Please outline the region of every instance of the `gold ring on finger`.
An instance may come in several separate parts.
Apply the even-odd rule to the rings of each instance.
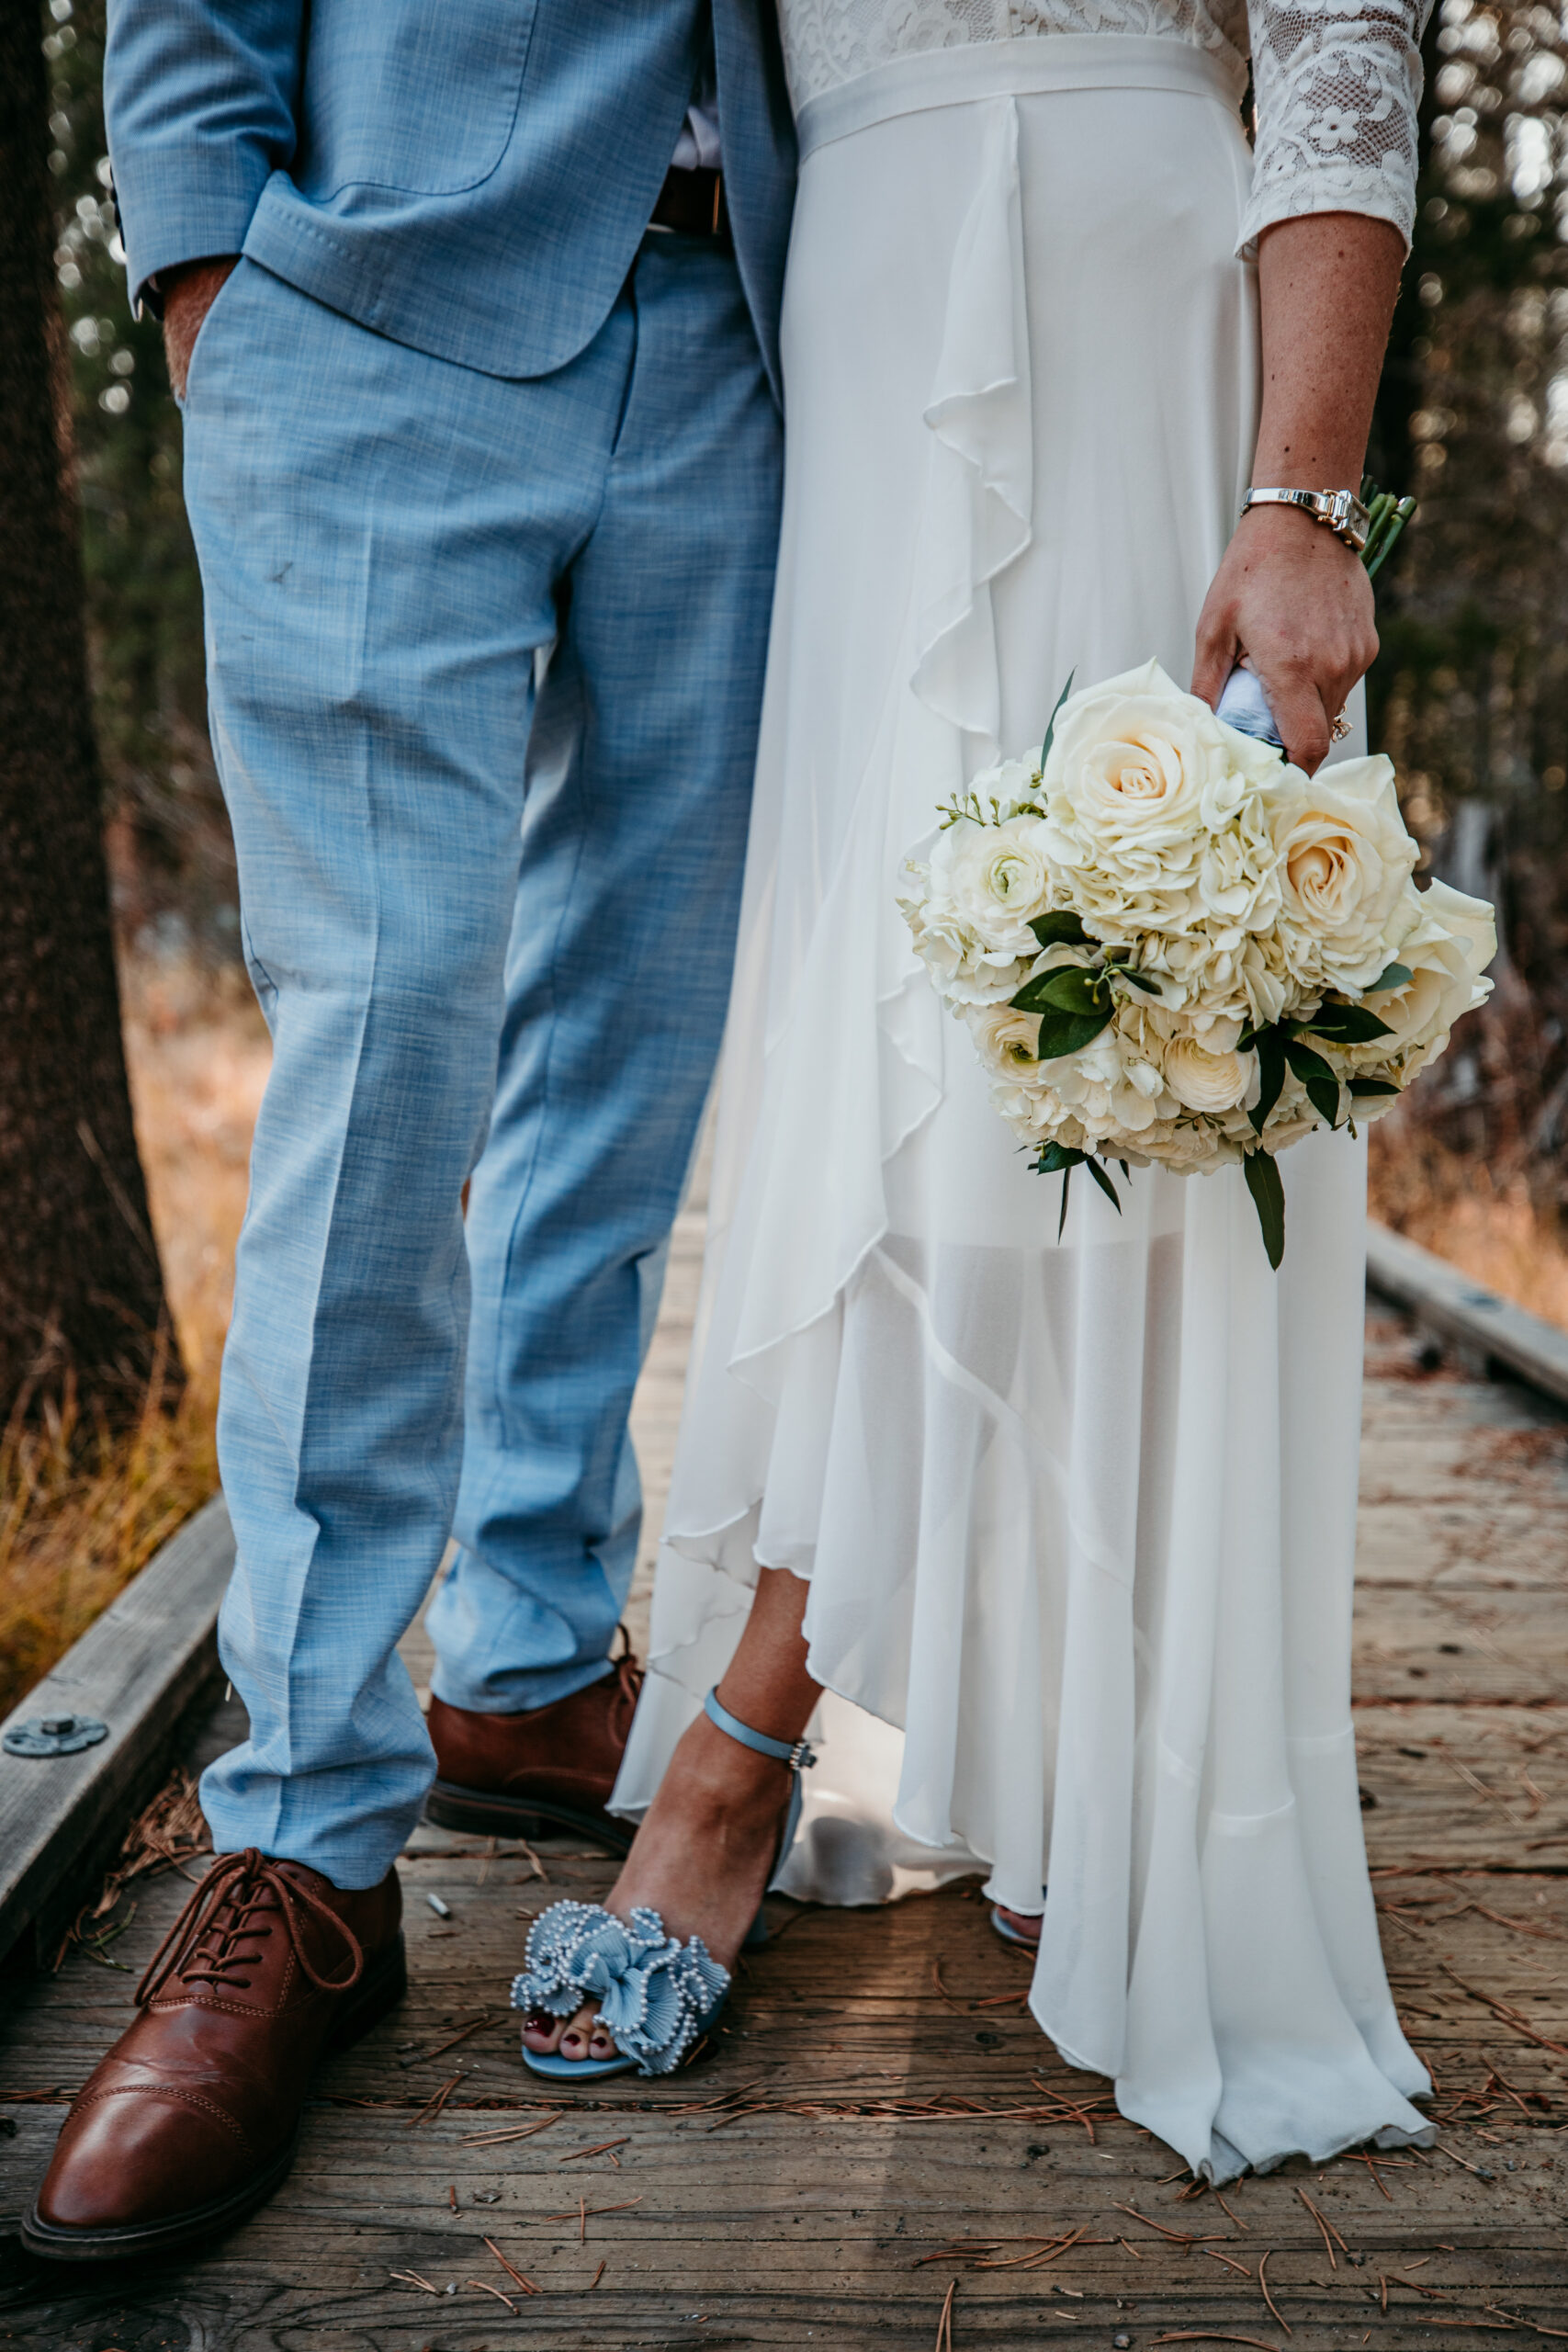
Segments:
[[[1342,710],[1333,720],[1331,726],[1331,740],[1337,743],[1348,739],[1351,732],[1351,723]]]

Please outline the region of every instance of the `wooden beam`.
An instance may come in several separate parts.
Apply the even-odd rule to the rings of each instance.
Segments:
[[[1368,1283],[1376,1292],[1409,1311],[1422,1324],[1563,1404],[1568,1404],[1568,1334],[1503,1298],[1432,1253],[1374,1221],[1368,1226]]]
[[[107,1739],[73,1756],[32,1758],[0,1752],[0,1957],[60,1910],[61,1898],[84,1899],[95,1889],[94,1870],[121,1833],[129,1815],[152,1794],[179,1744],[183,1720],[219,1676],[215,1621],[235,1555],[226,1505],[218,1497],[197,1512],[157,1554],[0,1727],[0,1735],[23,1720],[68,1715],[97,1718],[109,1725]]]

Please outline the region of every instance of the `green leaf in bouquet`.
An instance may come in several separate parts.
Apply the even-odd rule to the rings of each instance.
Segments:
[[[1050,717],[1043,741],[1038,767],[1043,774],[1054,741],[1055,727],[1061,709],[1071,692],[1076,673],[1076,665],[1058,696]]]
[[[1275,1158],[1261,1149],[1247,1154],[1243,1162],[1244,1177],[1257,1210],[1261,1234],[1271,1268],[1277,1271],[1282,1261],[1285,1238],[1285,1207],[1282,1182]]]
[[[1120,1215],[1121,1211],[1121,1203],[1113,1183],[1099,1159],[1091,1156],[1087,1156],[1085,1163],[1091,1177]]]
[[[1067,965],[1031,978],[1010,1001],[1013,1009],[1043,1016],[1036,1058],[1044,1062],[1077,1051],[1093,1040],[1109,1023],[1114,1011],[1102,972]]]
[[[1348,1080],[1349,1091],[1353,1097],[1370,1097],[1393,1095],[1402,1091],[1395,1083],[1369,1077],[1357,1077]]]
[[[1261,1135],[1268,1118],[1278,1102],[1284,1082],[1285,1064],[1284,1033],[1280,1025],[1277,1023],[1257,1033],[1254,1042],[1259,1063],[1259,1094],[1258,1102],[1247,1114],[1256,1133]]]
[[[1339,1080],[1330,1065],[1297,1037],[1287,1037],[1284,1049],[1289,1066],[1302,1082],[1314,1107],[1331,1128],[1337,1125],[1339,1106]]]
[[[1055,1060],[1077,1052],[1093,1041],[1112,1018],[1109,1009],[1080,1015],[1047,1007],[1042,1013],[1036,1057],[1041,1062]]]
[[[1010,1001],[1012,1009],[1035,1013],[1049,1009],[1110,1016],[1110,992],[1102,989],[1054,989],[1054,984],[1067,975],[1078,976],[1081,967],[1058,967],[1032,976]],[[1099,974],[1083,975],[1089,982],[1099,979]]]
[[[1079,1149],[1065,1147],[1054,1141],[1043,1147],[1035,1164],[1036,1171],[1046,1174],[1061,1173],[1062,1181],[1057,1241],[1062,1239],[1067,1210],[1071,1170],[1085,1161],[1087,1155]]]
[[[1322,1038],[1327,1042],[1348,1045],[1368,1043],[1393,1034],[1391,1028],[1362,1004],[1332,1003],[1324,1005],[1312,1019],[1300,1024],[1302,1033]]]
[[[1158,980],[1129,965],[1117,964],[1114,968],[1121,979],[1145,993],[1163,1001],[1163,988]]]
[[[1086,1156],[1081,1150],[1052,1141],[1043,1147],[1036,1166],[1036,1172],[1047,1174],[1065,1172],[1081,1162]]]
[[[1111,1002],[1103,969],[1075,965],[1058,967],[1041,977],[1043,1001],[1057,1009],[1081,1014],[1108,1011]]]
[[[1088,944],[1090,939],[1077,914],[1069,909],[1045,914],[1033,920],[1029,926],[1043,950],[1055,944]]]
[[[1411,969],[1397,960],[1389,964],[1366,992],[1375,993],[1408,984],[1414,978]]]

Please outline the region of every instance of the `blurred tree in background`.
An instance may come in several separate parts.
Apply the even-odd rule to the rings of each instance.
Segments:
[[[1369,462],[1382,486],[1419,497],[1421,516],[1379,583],[1382,654],[1370,682],[1373,742],[1397,761],[1410,821],[1425,844],[1427,870],[1499,900],[1506,944],[1497,997],[1418,1091],[1403,1122],[1453,1163],[1528,1179],[1537,1207],[1556,1218],[1568,1204],[1568,18],[1520,0],[1438,0],[1426,39],[1423,169],[1414,251],[1397,311]],[[61,289],[70,325],[98,722],[110,794],[110,848],[121,927],[146,942],[231,955],[238,938],[232,860],[205,730],[198,583],[179,494],[179,419],[167,390],[156,322],[129,317],[102,123],[103,0],[49,0],[45,17]]]
[[[6,472],[0,512],[0,1455],[27,1421],[81,1418],[89,1432],[141,1421],[151,1383],[178,1392],[179,1358],[168,1346],[164,1290],[131,1119],[104,853],[101,785],[87,681],[80,560],[62,322],[55,284],[42,115],[46,75],[31,7],[0,8],[0,412],[6,419]]]
[[[1427,32],[1422,175],[1414,251],[1405,274],[1380,399],[1371,464],[1386,485],[1416,493],[1421,514],[1380,585],[1382,655],[1370,682],[1373,742],[1396,760],[1408,820],[1424,842],[1429,871],[1498,902],[1503,941],[1495,998],[1411,1099],[1410,1120],[1463,1162],[1484,1164],[1495,1190],[1523,1175],[1538,1209],[1557,1219],[1568,1205],[1562,1145],[1568,1135],[1568,19],[1543,6],[1440,0]]]
[[[50,162],[55,201],[55,270],[69,332],[96,722],[107,781],[108,839],[120,930],[146,944],[231,957],[238,950],[237,898],[231,845],[207,736],[200,585],[181,494],[181,423],[168,387],[158,322],[130,315],[112,194],[102,103],[105,0],[45,0],[42,37],[49,91]]]

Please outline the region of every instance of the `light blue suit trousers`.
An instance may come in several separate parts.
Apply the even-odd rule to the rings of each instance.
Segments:
[[[226,284],[198,338],[186,394],[186,491],[206,596],[213,741],[238,847],[245,955],[275,1040],[275,1064],[258,1122],[220,1414],[220,1453],[239,1559],[220,1626],[222,1659],[251,1714],[250,1738],[208,1771],[202,1799],[220,1851],[254,1846],[361,1888],[383,1875],[418,1815],[434,1762],[397,1641],[422,1601],[454,1525],[462,1550],[432,1612],[440,1696],[459,1706],[513,1712],[567,1694],[601,1675],[635,1561],[640,1500],[626,1419],[722,1025],[728,985],[777,538],[781,430],[734,260],[705,243],[649,233],[605,323],[579,356],[549,376],[508,381],[380,337],[246,260]]]

